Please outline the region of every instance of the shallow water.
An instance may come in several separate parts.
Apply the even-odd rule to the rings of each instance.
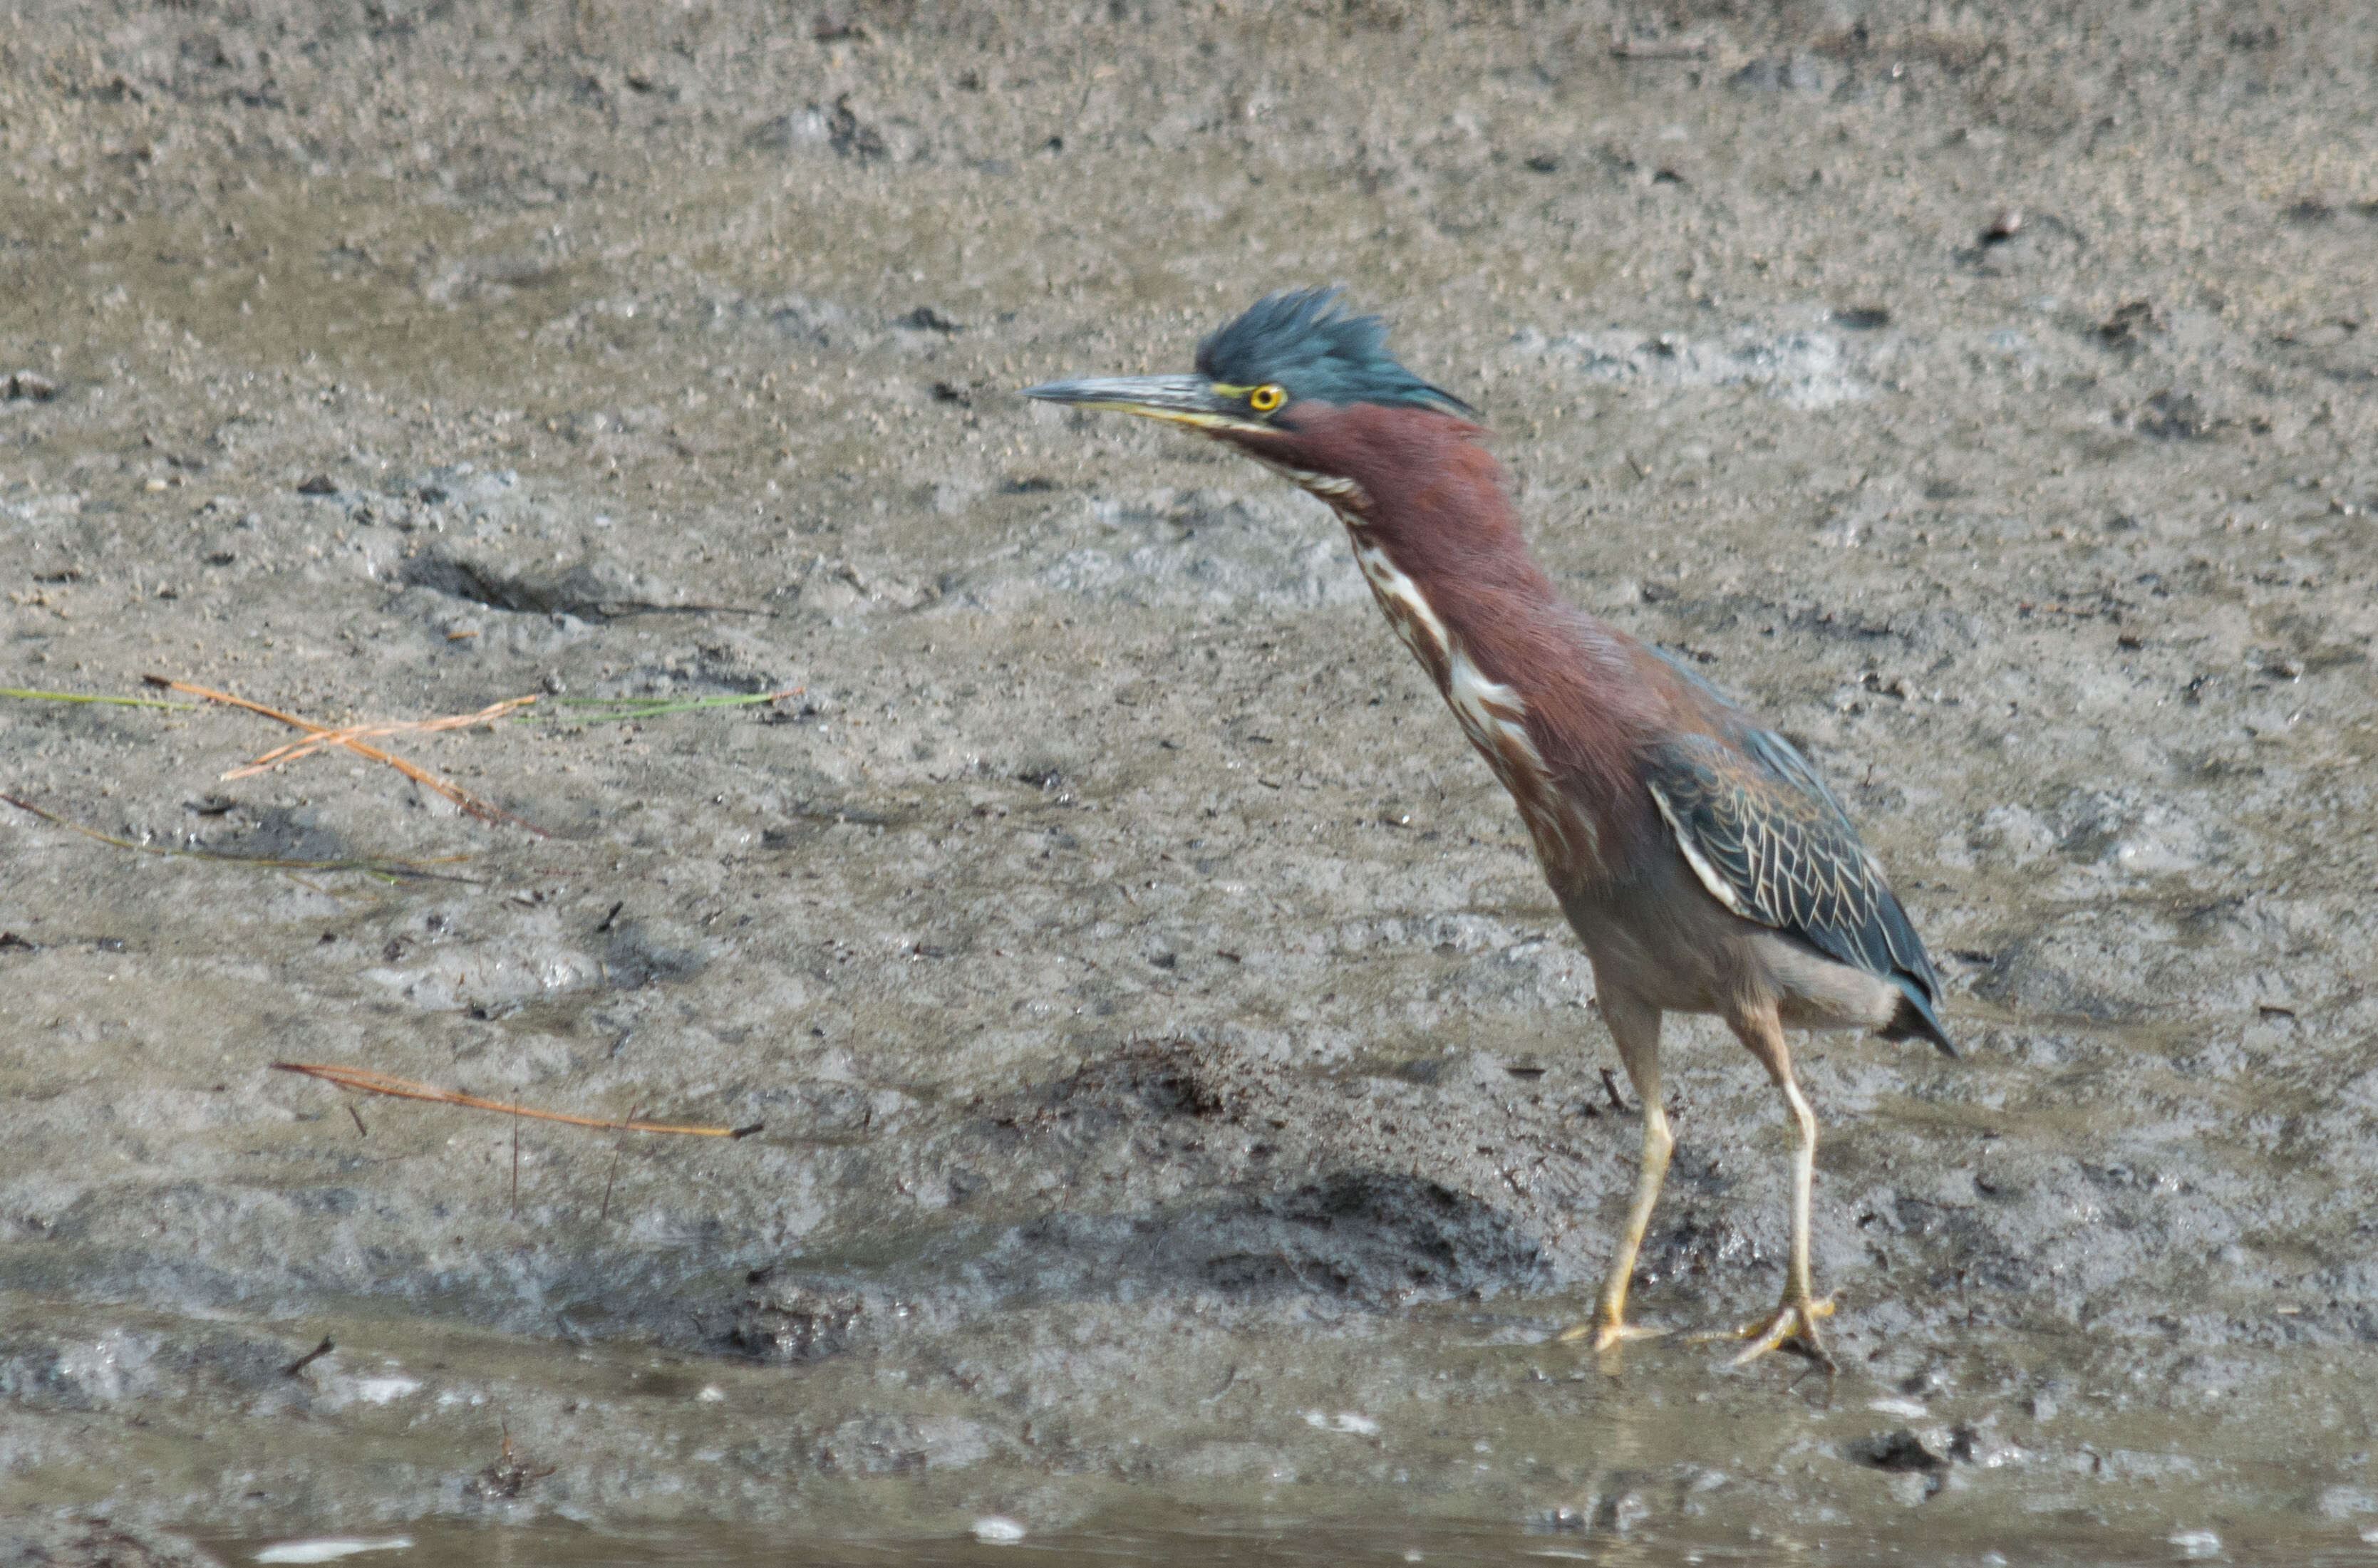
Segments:
[[[412,1550],[345,1560],[426,1567],[486,1562],[513,1568],[658,1568],[791,1562],[852,1568],[888,1562],[931,1565],[1019,1563],[1060,1565],[1235,1563],[1267,1568],[1340,1563],[1524,1564],[1576,1562],[1618,1568],[1751,1568],[1786,1562],[1817,1562],[1846,1568],[1895,1568],[1913,1562],[1950,1568],[1993,1568],[2013,1562],[2071,1568],[2137,1568],[2192,1561],[2341,1568],[2378,1562],[2378,1548],[2338,1548],[2311,1541],[2126,1540],[2096,1531],[2008,1537],[1985,1547],[1967,1540],[1844,1537],[1717,1544],[1683,1539],[1595,1539],[1578,1531],[1417,1524],[1402,1527],[1364,1517],[1353,1520],[1270,1519],[1069,1532],[1002,1545],[947,1539],[858,1540],[710,1527],[600,1536],[552,1524],[525,1526],[434,1526],[415,1532]],[[245,1560],[262,1543],[211,1536],[204,1542],[229,1561]]]

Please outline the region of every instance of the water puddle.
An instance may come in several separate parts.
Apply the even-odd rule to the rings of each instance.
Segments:
[[[1465,1565],[1579,1562],[1619,1568],[1743,1568],[1782,1562],[1820,1562],[1833,1568],[1898,1568],[1916,1562],[1939,1568],[2002,1568],[2009,1564],[2056,1564],[2077,1568],[2134,1568],[2195,1561],[2297,1568],[2339,1568],[2378,1562],[2378,1548],[2276,1539],[2228,1543],[2213,1531],[2180,1531],[2144,1538],[2099,1529],[2063,1529],[1974,1540],[1856,1531],[1720,1543],[1597,1533],[1591,1530],[1415,1521],[1297,1519],[1156,1523],[1006,1538],[994,1515],[955,1538],[867,1538],[715,1526],[597,1532],[550,1521],[519,1526],[429,1525],[411,1528],[403,1550],[342,1560],[390,1568],[670,1568],[696,1564],[727,1568],[796,1562],[816,1568],[999,1564],[1049,1568],[1227,1563],[1256,1568],[1400,1563]],[[201,1539],[227,1563],[330,1560],[258,1555],[282,1544],[215,1535]]]

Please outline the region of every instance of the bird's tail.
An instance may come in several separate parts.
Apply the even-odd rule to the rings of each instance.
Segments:
[[[1945,1031],[1929,997],[1923,994],[1921,988],[1904,978],[1900,978],[1901,999],[1892,1020],[1879,1031],[1883,1038],[1891,1040],[1919,1038],[1928,1040],[1945,1055],[1955,1060],[1961,1054]]]

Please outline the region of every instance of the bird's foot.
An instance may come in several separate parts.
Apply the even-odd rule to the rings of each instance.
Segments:
[[[1655,1338],[1664,1335],[1668,1331],[1661,1328],[1630,1323],[1613,1318],[1605,1318],[1593,1322],[1578,1323],[1566,1328],[1556,1336],[1557,1342],[1567,1344],[1591,1338],[1595,1351],[1609,1351],[1628,1341]]]
[[[1729,1336],[1752,1342],[1734,1358],[1734,1365],[1743,1365],[1786,1346],[1832,1373],[1838,1368],[1825,1349],[1817,1327],[1817,1320],[1832,1315],[1835,1307],[1832,1299],[1816,1299],[1803,1297],[1796,1299],[1787,1297],[1771,1316],[1744,1325]]]

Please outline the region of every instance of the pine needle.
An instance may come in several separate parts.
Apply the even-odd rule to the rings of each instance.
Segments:
[[[278,1061],[270,1064],[273,1069],[311,1076],[354,1091],[445,1104],[577,1126],[615,1131],[740,1139],[763,1131],[763,1122],[739,1128],[648,1122],[633,1119],[598,1118],[539,1109],[435,1086],[360,1067]]]

